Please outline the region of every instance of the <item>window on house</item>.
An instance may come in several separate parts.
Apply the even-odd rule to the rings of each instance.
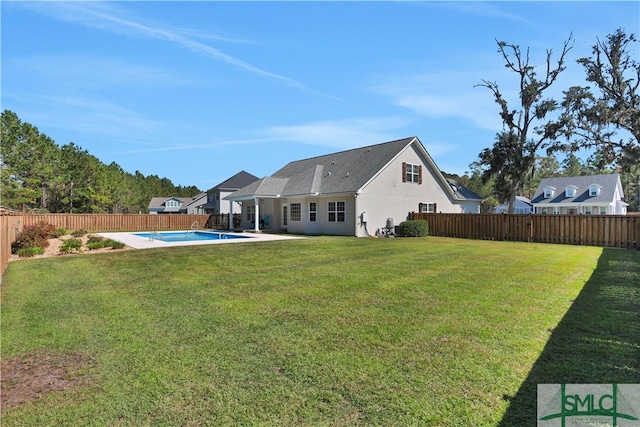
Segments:
[[[297,221],[297,222],[301,221],[301,203],[291,203],[290,206],[290,220],[293,221]]]
[[[601,206],[603,207],[600,207],[600,214],[602,215],[606,215],[607,213],[607,208],[605,206]]]
[[[419,212],[424,213],[435,213],[436,211],[436,203],[420,203],[419,206]]]
[[[402,162],[403,176],[403,182],[411,182],[421,184],[422,182],[422,167],[421,165]]]
[[[584,211],[585,214],[587,215],[591,215],[592,213],[592,208],[589,206],[585,206]]]
[[[255,221],[255,205],[249,205],[246,207],[246,211],[247,219],[248,220],[254,223]]]
[[[546,187],[544,190],[544,197],[547,198],[553,197],[555,190],[555,188],[551,187]]]
[[[346,202],[342,201],[332,202],[328,202],[328,222],[345,222],[345,203]]]
[[[596,184],[594,184],[589,187],[589,196],[594,197],[599,195],[600,191],[600,186]]]
[[[309,221],[312,222],[316,222],[317,216],[317,203],[315,202],[310,202],[309,205]]]
[[[575,197],[576,187],[574,186],[567,186],[565,190],[566,197]]]

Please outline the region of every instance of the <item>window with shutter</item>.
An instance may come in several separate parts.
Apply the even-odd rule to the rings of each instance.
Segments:
[[[421,184],[422,180],[422,166],[420,165],[408,163],[403,163],[403,182],[409,182]]]

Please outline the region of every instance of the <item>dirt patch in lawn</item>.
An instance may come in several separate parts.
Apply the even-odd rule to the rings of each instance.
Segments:
[[[2,410],[17,408],[25,405],[30,402],[41,398],[48,393],[55,391],[63,391],[88,383],[87,371],[93,364],[93,360],[86,354],[54,354],[42,352],[35,352],[28,355],[1,361],[0,366],[1,379],[0,384]]]

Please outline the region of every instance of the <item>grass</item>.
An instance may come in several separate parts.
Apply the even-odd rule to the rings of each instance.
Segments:
[[[49,394],[23,407],[2,411],[3,425],[151,425],[155,426],[246,425],[351,425],[518,426],[535,425],[535,384],[569,382],[640,383],[640,252],[597,248],[436,238],[398,239],[369,239],[318,237],[303,240],[130,251],[110,254],[18,261],[10,264],[2,286],[2,361],[43,351],[58,354],[86,354],[95,362],[84,372],[90,379],[87,385]]]

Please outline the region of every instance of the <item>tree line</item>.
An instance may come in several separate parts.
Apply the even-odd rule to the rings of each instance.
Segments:
[[[154,175],[145,176],[138,171],[133,174],[126,172],[115,162],[107,165],[73,142],[60,146],[36,127],[20,120],[17,114],[9,110],[4,110],[1,115],[0,150],[0,204],[11,209],[30,212],[71,213],[147,213],[149,201],[155,196],[191,197],[201,192],[196,186],[175,186],[171,180]]]

